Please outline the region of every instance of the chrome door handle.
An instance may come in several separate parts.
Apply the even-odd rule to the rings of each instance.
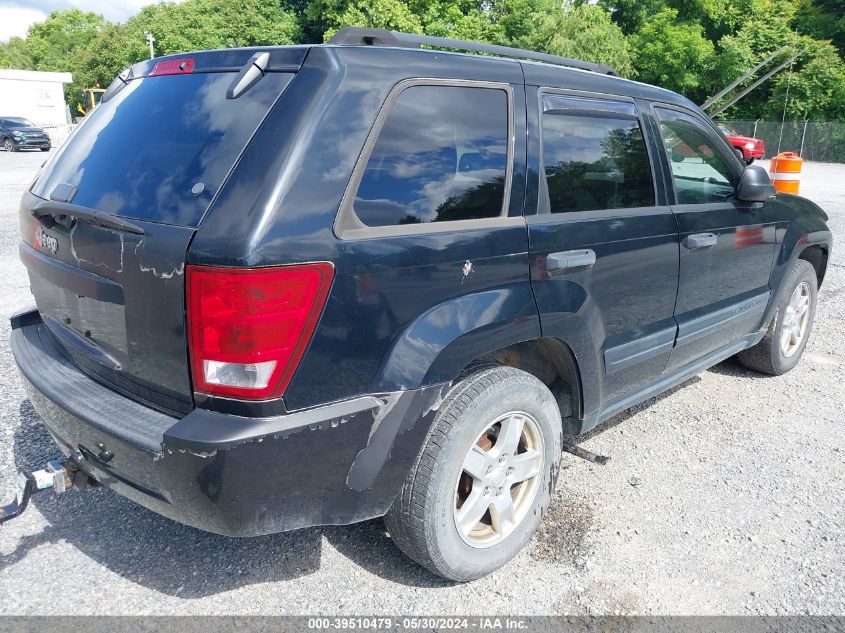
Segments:
[[[549,274],[579,268],[588,268],[593,266],[596,261],[596,253],[591,249],[576,250],[551,253],[546,257],[546,269]]]
[[[703,233],[701,234],[697,234],[689,235],[685,240],[685,246],[689,249],[697,249],[710,247],[716,245],[719,237],[713,233]]]

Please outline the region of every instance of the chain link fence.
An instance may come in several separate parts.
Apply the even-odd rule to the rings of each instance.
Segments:
[[[758,120],[757,121],[727,120],[718,122],[727,128],[735,130],[737,134],[765,140],[767,158],[773,157],[780,151],[793,151],[800,154],[805,160],[812,161],[845,163],[845,122],[790,121],[778,122]]]

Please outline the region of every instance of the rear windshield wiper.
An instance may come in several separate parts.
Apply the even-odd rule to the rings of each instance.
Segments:
[[[40,220],[50,218],[51,223],[55,222],[68,227],[73,219],[105,228],[144,236],[144,229],[133,223],[103,212],[70,203],[53,200],[44,200],[35,204],[31,210],[32,215]]]

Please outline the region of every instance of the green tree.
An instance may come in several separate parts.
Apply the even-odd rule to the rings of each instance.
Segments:
[[[678,11],[678,18],[679,22],[699,24],[703,29],[704,37],[714,43],[724,36],[733,33],[741,26],[752,10],[752,4],[759,0],[668,0],[668,6]],[[784,0],[791,3],[795,0]]]
[[[783,46],[790,46],[790,52],[800,50],[801,46],[797,41],[792,26],[797,6],[792,0],[753,0],[748,16],[742,25],[735,33],[725,36],[719,41],[716,62],[711,70],[708,94],[712,94],[737,78]],[[773,87],[787,71],[783,71],[775,79],[763,84],[726,111],[725,117],[758,119],[767,109]],[[762,71],[743,84],[748,85],[765,71],[770,70],[788,58],[784,55],[774,60]]]
[[[838,49],[840,55],[845,56],[845,0],[801,0],[796,17],[796,25],[801,32],[823,40],[831,40]]]
[[[82,74],[87,86],[108,85],[117,73],[128,66],[149,57],[149,48],[144,34],[150,32],[155,39],[154,48],[156,56],[195,50],[247,46],[292,44],[301,40],[301,31],[295,15],[290,10],[283,10],[277,0],[188,0],[181,4],[160,4],[147,6],[124,24],[110,24],[103,28],[89,45],[84,54],[84,70]]]
[[[496,22],[492,8],[483,3],[470,0],[410,0],[409,6],[412,12],[420,17],[424,32],[429,35],[485,42],[501,43],[506,40],[501,25]]]
[[[90,87],[106,87],[120,71],[145,57],[144,53],[129,39],[125,25],[108,23],[89,44],[81,55],[81,63],[82,69],[75,78],[74,84],[79,85],[79,94],[74,96],[77,102],[81,102],[81,90]],[[72,104],[72,110],[75,111],[75,104]]]
[[[801,53],[790,73],[784,72],[756,89],[725,114],[737,117],[775,117],[786,105],[787,117],[845,117],[845,72],[841,55],[845,46],[845,0],[598,0],[598,5],[589,0],[187,0],[180,4],[162,2],[146,7],[124,24],[111,24],[98,15],[74,9],[54,12],[46,20],[30,28],[27,36],[0,45],[0,67],[70,71],[76,80],[67,93],[73,109],[84,87],[107,86],[120,70],[149,56],[145,32],[154,34],[156,55],[200,49],[322,41],[346,25],[370,26],[509,45],[608,64],[622,74],[678,91],[699,103],[787,43]]]
[[[647,19],[666,7],[666,0],[599,0],[598,5],[610,11],[612,20],[620,27],[625,35],[629,35],[640,29]]]
[[[622,76],[631,76],[635,73],[628,44],[620,27],[613,23],[608,11],[598,6],[586,4],[575,5],[566,4],[550,12],[535,13],[529,19],[537,26],[533,29],[526,29],[522,36],[517,38],[515,44],[522,47],[578,59],[611,65]]]
[[[7,68],[30,69],[33,67],[32,59],[26,45],[26,39],[19,37],[13,37],[6,43],[0,43],[0,68]]]
[[[102,16],[91,12],[84,12],[76,8],[62,11],[54,11],[42,22],[34,24],[29,28],[26,40],[26,49],[30,57],[32,70],[71,72],[79,70],[81,53],[107,22]]]
[[[407,2],[403,0],[312,0],[306,9],[306,18],[317,27],[312,29],[323,34],[323,41],[327,41],[339,29],[344,26],[360,26],[421,33],[423,29],[421,19],[412,12]]]
[[[264,45],[279,45],[295,43],[300,40],[301,35],[297,21],[293,14],[282,9],[278,0],[189,0],[181,4],[161,4],[145,7],[125,24],[127,33],[144,51],[148,50],[143,33],[150,32],[156,38],[155,51],[157,55],[201,49]]]
[[[490,5],[490,18],[497,26],[501,39],[499,43],[507,45],[517,45],[522,41],[527,41],[530,34],[536,30],[542,18],[559,10],[561,6],[561,0],[494,0]]]
[[[704,37],[703,28],[698,24],[678,21],[678,10],[668,8],[662,10],[647,20],[639,31],[629,39],[634,60],[634,65],[642,81],[655,84],[681,93],[698,103],[707,91],[705,77],[714,65],[715,49],[714,44]]]
[[[22,69],[73,73],[74,83],[65,87],[66,100],[74,108],[81,95],[82,84],[80,77],[85,74],[84,51],[107,23],[103,17],[91,12],[82,12],[78,8],[60,11],[54,11],[42,22],[34,24],[29,28],[26,38],[12,38],[9,43],[0,48],[0,65]]]
[[[764,103],[763,117],[777,120],[785,115],[787,119],[845,120],[845,66],[835,47],[828,43],[805,37],[798,42],[799,49],[804,51],[796,61],[792,72],[785,72],[774,78],[770,97]]]

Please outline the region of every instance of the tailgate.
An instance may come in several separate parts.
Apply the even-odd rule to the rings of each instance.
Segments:
[[[192,409],[192,394],[188,368],[184,313],[184,266],[186,251],[195,229],[135,221],[144,231],[144,235],[129,234],[79,222],[67,227],[57,223],[48,228],[33,216],[22,212],[20,256],[28,270],[31,289],[45,324],[68,355],[82,370],[121,393],[165,411],[183,413]],[[25,209],[35,197],[28,193],[23,203]]]
[[[247,88],[234,94],[231,88],[253,64],[255,49],[215,51],[137,65],[114,84],[118,88],[90,114],[46,166],[20,204],[21,258],[27,268],[36,304],[49,331],[76,365],[99,381],[132,398],[168,412],[184,413],[194,407],[186,338],[184,270],[188,246],[207,209],[250,140],[286,88],[305,55],[304,48],[271,49],[264,73],[253,72]]]

